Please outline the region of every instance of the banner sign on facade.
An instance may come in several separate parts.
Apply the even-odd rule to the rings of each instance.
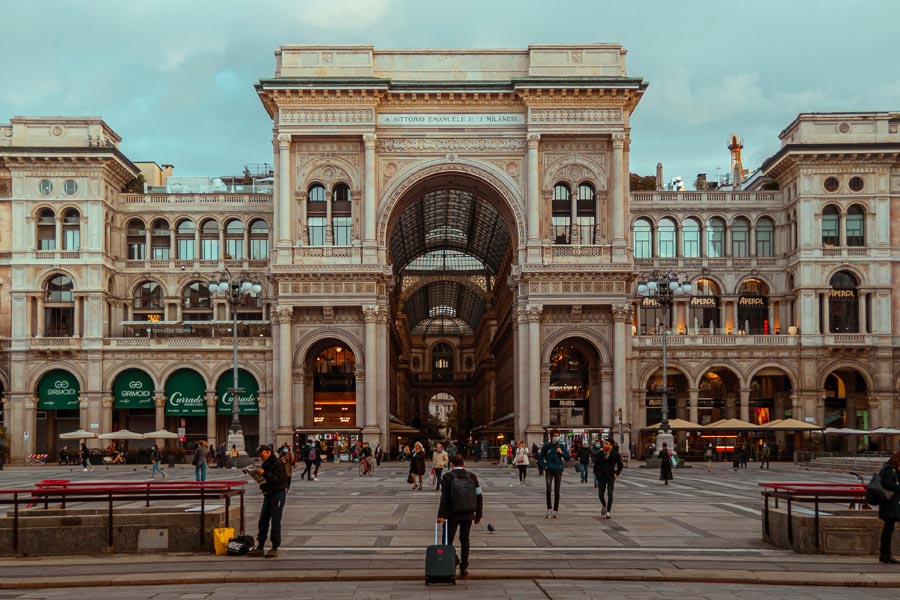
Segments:
[[[383,126],[445,127],[452,126],[476,127],[495,126],[525,125],[525,115],[518,113],[379,113],[377,117],[377,124]]]
[[[741,307],[768,307],[768,298],[760,296],[741,296],[738,301],[738,305]]]
[[[201,375],[190,369],[179,369],[168,378],[165,388],[166,402],[165,411],[167,415],[184,416],[205,416],[207,412],[206,399],[206,385]]]
[[[147,408],[154,408],[153,396],[155,387],[152,378],[145,371],[138,369],[128,369],[117,376],[113,386],[114,408],[118,409]]]
[[[238,404],[239,415],[259,415],[258,384],[254,376],[242,369],[238,370],[238,387],[240,388]],[[233,386],[233,371],[228,371],[220,376],[216,384],[217,397],[216,414],[233,414],[232,394],[231,390]]]
[[[43,376],[38,386],[39,390],[38,410],[79,409],[79,402],[80,386],[74,375],[62,369],[54,369]]]
[[[719,308],[719,298],[716,296],[692,296],[690,300],[690,306],[693,308]]]

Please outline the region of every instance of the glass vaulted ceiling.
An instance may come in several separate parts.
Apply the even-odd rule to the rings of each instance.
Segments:
[[[471,191],[453,188],[430,191],[409,205],[402,213],[392,231],[390,245],[392,259],[400,281],[403,305],[413,335],[473,335],[486,308],[486,302],[495,274],[501,269],[510,245],[510,234],[499,212],[486,200]]]

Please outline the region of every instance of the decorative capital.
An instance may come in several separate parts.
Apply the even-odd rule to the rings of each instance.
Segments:
[[[536,304],[532,304],[527,306],[525,310],[526,314],[526,318],[529,323],[536,322],[540,322],[541,314],[543,310],[543,305]]]
[[[536,133],[532,133],[527,135],[526,139],[528,148],[530,149],[534,149],[538,148],[541,137],[541,134]]]
[[[217,400],[217,394],[215,390],[208,390],[205,396],[207,408],[211,409],[215,409]]]
[[[286,323],[291,323],[293,316],[293,307],[289,306],[278,306],[273,309],[272,314],[272,321],[277,324]]]
[[[285,147],[289,146],[292,140],[292,136],[289,134],[278,134],[277,139],[280,146]]]
[[[355,368],[354,374],[357,382],[361,383],[365,382],[366,375],[366,371],[364,366],[358,365]]]
[[[611,135],[613,148],[623,149],[625,140],[625,135],[621,133],[616,133]]]
[[[374,148],[376,143],[377,138],[376,134],[372,133],[362,134],[363,143],[366,148]]]
[[[112,397],[105,397],[101,399],[101,405],[103,409],[108,409],[113,407],[114,405],[114,398]]]
[[[363,313],[364,319],[366,323],[374,323],[378,322],[379,318],[380,308],[376,305],[364,305],[361,307]]]
[[[631,318],[632,306],[629,304],[621,304],[619,305],[613,305],[612,310],[613,320],[616,322],[628,322]]]
[[[163,393],[157,392],[153,398],[155,408],[164,408],[166,401],[166,397]]]

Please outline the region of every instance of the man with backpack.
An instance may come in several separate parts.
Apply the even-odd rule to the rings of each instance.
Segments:
[[[459,563],[461,576],[466,576],[469,563],[470,535],[473,523],[479,523],[483,515],[483,496],[477,477],[465,469],[464,457],[459,453],[450,458],[451,470],[442,476],[441,487],[441,497],[436,522],[442,525],[446,519],[448,525],[447,544],[452,545],[457,531],[459,529],[461,550]]]
[[[560,441],[560,431],[554,428],[551,432],[551,440],[544,444],[539,454],[538,462],[545,471],[546,489],[546,499],[547,509],[546,518],[558,518],[558,511],[562,476],[569,458],[569,452]],[[554,492],[553,501],[551,506],[551,490]]]

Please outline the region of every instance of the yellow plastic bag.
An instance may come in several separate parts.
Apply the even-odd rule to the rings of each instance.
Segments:
[[[215,528],[213,532],[214,547],[216,555],[226,555],[229,541],[234,537],[234,528],[227,527],[229,528]]]

